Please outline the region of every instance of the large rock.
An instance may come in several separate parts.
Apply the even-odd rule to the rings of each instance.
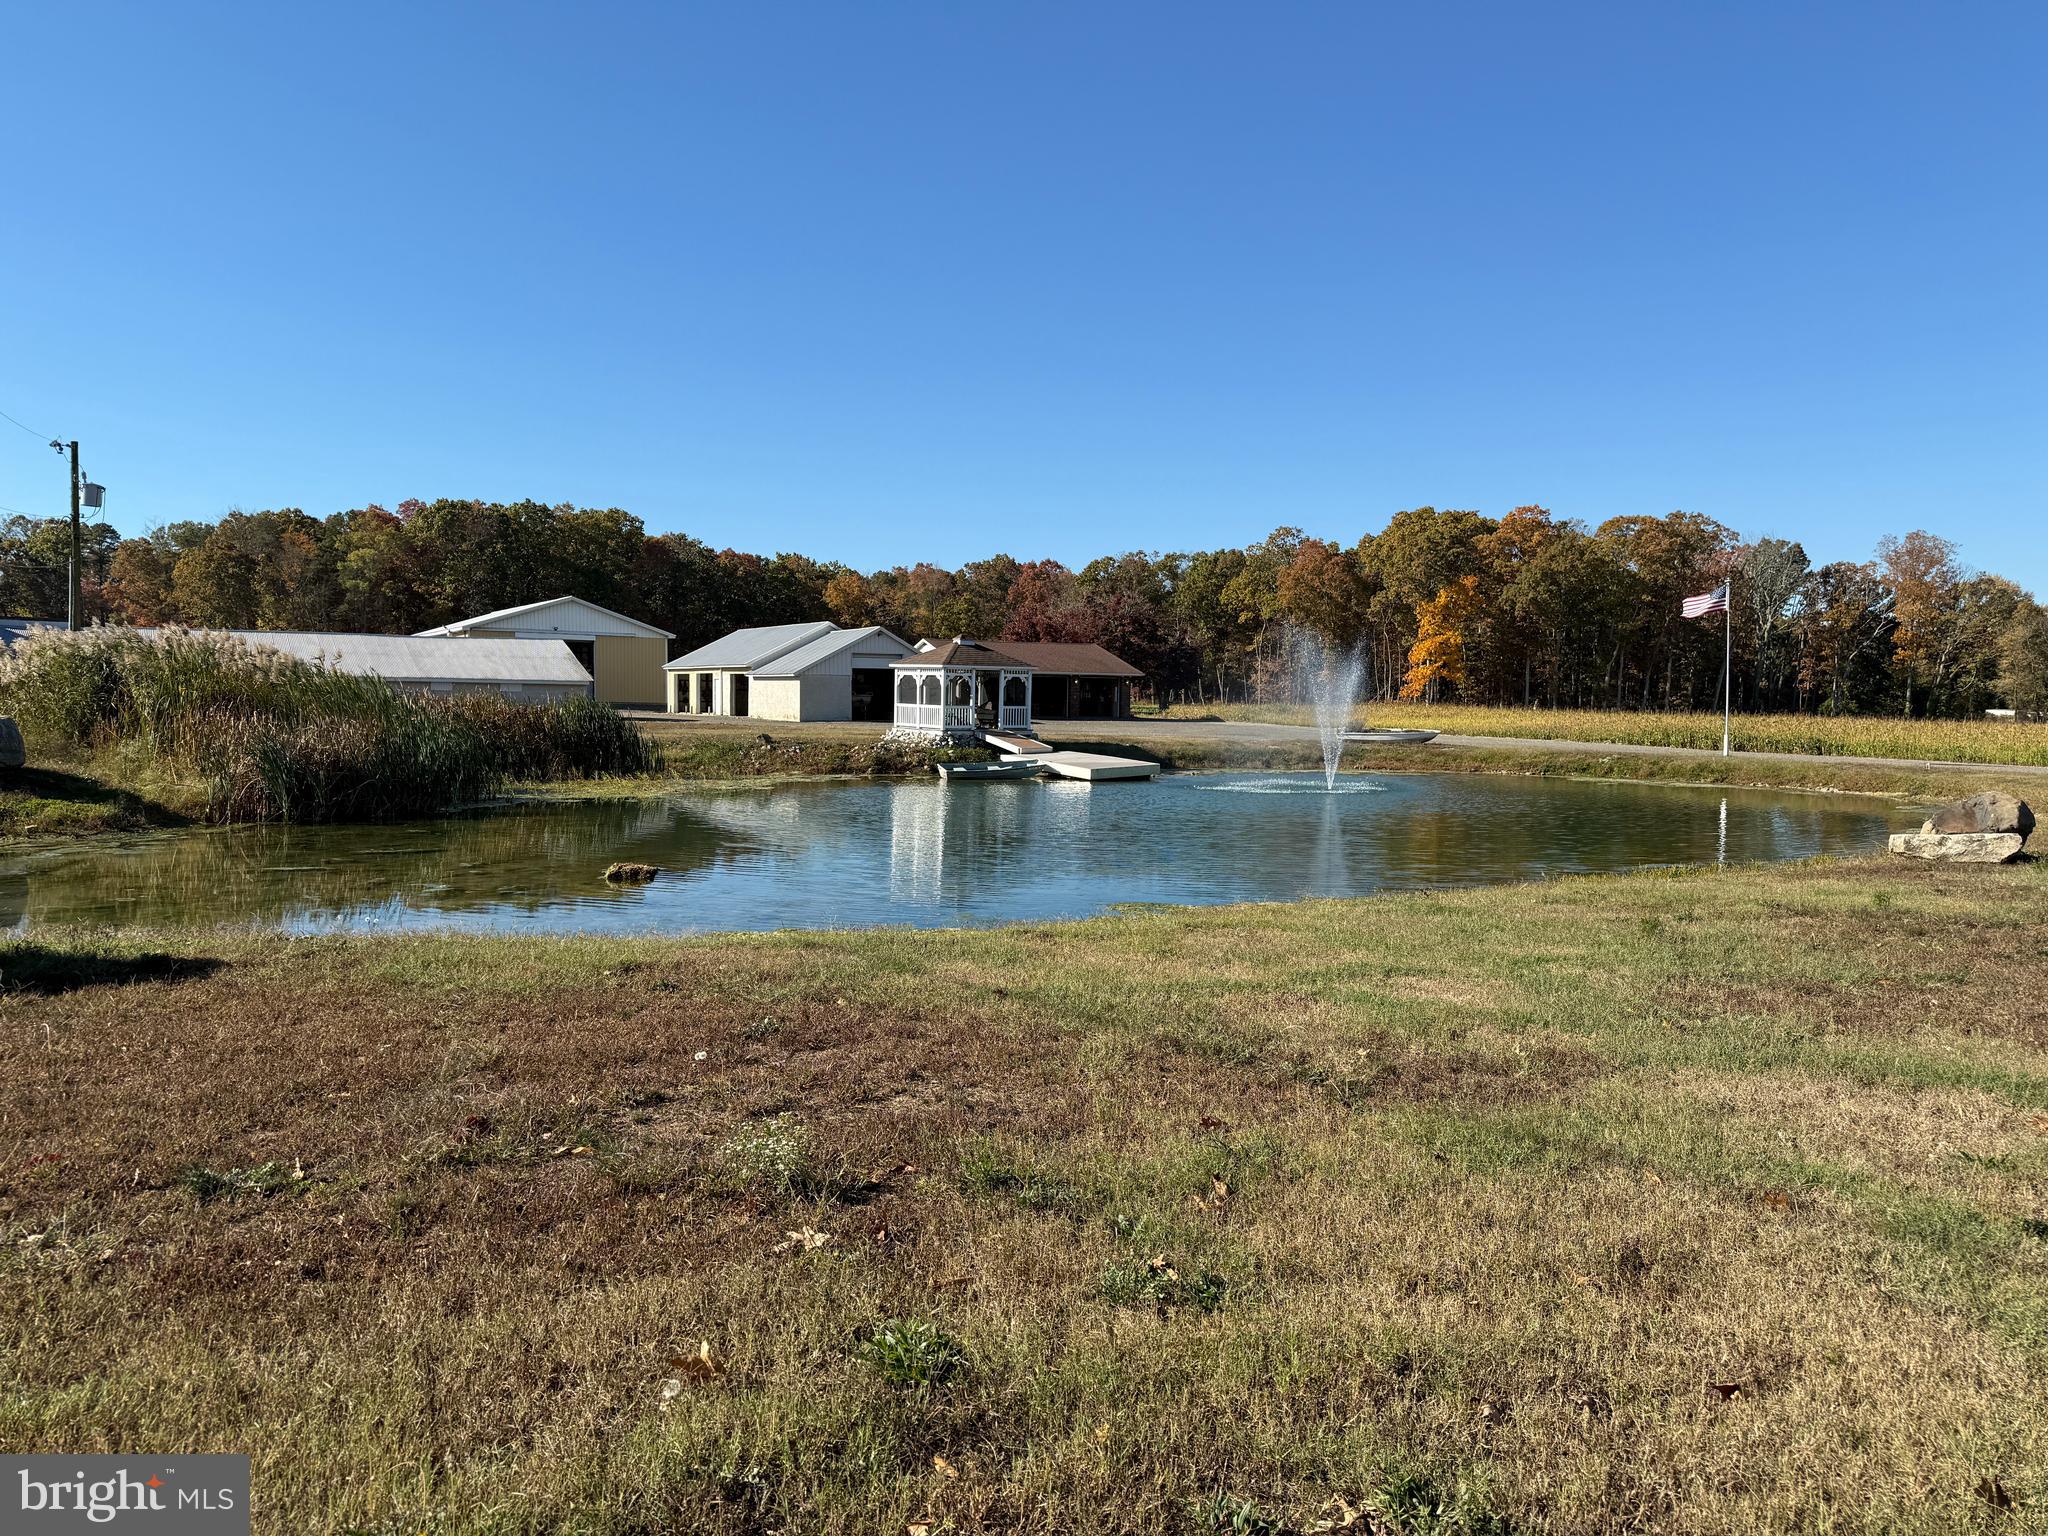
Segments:
[[[1922,832],[1926,834],[1993,834],[2016,833],[2023,839],[2031,833],[2035,824],[2034,814],[2026,803],[2008,793],[1993,791],[1979,794],[1939,808],[1923,823]]]
[[[1972,863],[2002,863],[2011,861],[2021,854],[2026,838],[2018,832],[1979,832],[1947,833],[1923,832],[1894,834],[1889,841],[1890,851],[1894,854],[1932,860]]]
[[[14,718],[0,716],[0,768],[19,768],[25,766],[25,748],[22,735]]]

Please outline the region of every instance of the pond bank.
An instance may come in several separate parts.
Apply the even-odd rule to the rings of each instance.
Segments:
[[[661,939],[301,938],[223,931],[35,936],[0,948],[11,1176],[0,1227],[0,1399],[15,1442],[246,1451],[276,1528],[404,1530],[563,1529],[989,1529],[1020,1510],[1045,1529],[1300,1529],[1368,1507],[1388,1530],[1608,1532],[1619,1512],[1682,1509],[1695,1532],[1801,1529],[1816,1509],[1845,1531],[1976,1529],[1994,1492],[2023,1510],[2048,1497],[2048,1244],[2040,1221],[2048,1063],[2036,1002],[2048,988],[2048,865],[1970,870],[1879,859],[1582,879],[1451,893],[1145,913],[1005,930]]]

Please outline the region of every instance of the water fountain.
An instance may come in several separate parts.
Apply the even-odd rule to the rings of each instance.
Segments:
[[[1294,639],[1293,668],[1296,688],[1309,694],[1321,747],[1327,789],[1334,790],[1345,737],[1350,728],[1351,709],[1365,677],[1365,659],[1361,648],[1333,649],[1314,633],[1305,630]]]
[[[1437,737],[1435,730],[1395,729],[1351,729],[1351,712],[1365,678],[1366,666],[1363,648],[1334,649],[1313,632],[1303,631],[1295,639],[1293,650],[1293,673],[1297,689],[1310,695],[1321,748],[1327,789],[1334,792],[1344,746],[1348,742],[1388,745],[1425,743]]]

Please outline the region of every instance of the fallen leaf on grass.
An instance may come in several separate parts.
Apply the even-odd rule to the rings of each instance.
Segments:
[[[669,1363],[685,1380],[706,1381],[716,1380],[725,1374],[725,1367],[716,1357],[707,1339],[701,1342],[696,1355],[671,1357]]]
[[[1785,1191],[1772,1190],[1764,1193],[1761,1199],[1765,1207],[1774,1211],[1788,1211],[1791,1206],[1791,1198]]]
[[[957,1478],[959,1474],[957,1468],[942,1455],[934,1454],[932,1458],[932,1463],[935,1470],[949,1478]]]
[[[1707,1390],[1721,1401],[1730,1401],[1741,1395],[1743,1388],[1740,1382],[1708,1382]]]
[[[784,1240],[774,1245],[772,1251],[778,1253],[794,1251],[814,1251],[834,1241],[830,1234],[805,1225],[799,1229],[788,1231]]]

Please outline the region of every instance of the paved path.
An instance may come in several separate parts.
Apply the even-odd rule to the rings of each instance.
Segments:
[[[1272,744],[1316,739],[1314,727],[1262,722],[1206,722],[1136,719],[1127,721],[1040,722],[1050,734],[1063,739],[1117,740],[1140,746],[1148,741],[1162,742]],[[1442,746],[1595,753],[1696,759],[1719,758],[1719,752],[1657,745],[1445,733],[1436,738]],[[2048,775],[2048,766],[1975,763],[1862,756],[1738,750],[1734,757],[1746,760],[1924,770],[1949,770],[2033,776]]]

